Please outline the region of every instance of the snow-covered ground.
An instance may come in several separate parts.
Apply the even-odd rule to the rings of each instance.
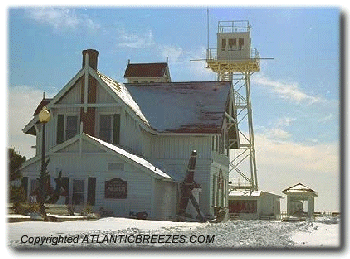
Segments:
[[[320,218],[313,222],[306,221],[298,222],[264,221],[257,220],[245,221],[240,220],[217,223],[180,222],[162,221],[138,220],[122,218],[104,218],[96,221],[39,222],[35,221],[12,223],[7,223],[8,245],[12,248],[77,248],[83,248],[142,247],[155,247],[178,248],[190,247],[207,248],[297,248],[305,247],[320,248],[330,247],[335,248],[340,247],[340,221],[335,218]]]

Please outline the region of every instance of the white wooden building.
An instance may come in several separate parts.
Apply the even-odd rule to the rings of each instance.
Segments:
[[[231,124],[235,117],[232,82],[174,82],[120,83],[101,73],[97,68],[98,54],[96,50],[89,49],[83,51],[83,66],[77,73],[52,99],[43,99],[23,131],[36,137],[36,155],[23,164],[22,171],[28,199],[32,196],[38,184],[41,162],[42,127],[38,118],[38,113],[45,104],[51,113],[51,119],[46,125],[46,153],[50,160],[48,167],[51,177],[52,186],[60,171],[64,185],[61,202],[68,204],[74,204],[76,208],[83,208],[89,204],[96,211],[101,208],[112,211],[114,216],[129,216],[130,212],[146,211],[151,219],[175,219],[179,194],[179,184],[184,178],[191,151],[197,150],[197,161],[195,180],[202,187],[199,196],[199,205],[204,215],[213,216],[215,206],[228,206],[228,176],[229,170],[228,143],[234,141],[238,142],[236,125]]]
[[[231,218],[248,219],[280,219],[280,198],[283,197],[270,192],[261,191],[237,190],[231,190],[228,197],[229,203],[229,213]]]

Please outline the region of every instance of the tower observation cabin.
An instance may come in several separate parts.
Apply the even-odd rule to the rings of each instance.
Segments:
[[[207,67],[217,74],[217,81],[237,81],[232,83],[234,98],[234,112],[229,115],[238,126],[239,136],[237,145],[230,146],[233,155],[232,160],[230,154],[230,178],[232,179],[231,190],[243,189],[253,191],[258,191],[258,183],[255,156],[254,137],[252,108],[250,94],[250,76],[255,72],[260,72],[260,59],[258,51],[251,46],[251,27],[248,20],[238,20],[234,21],[218,21],[217,44],[216,48],[209,48],[209,21],[208,24],[208,48],[206,54],[206,59]],[[233,76],[239,78],[234,80]],[[248,172],[243,172],[247,170],[248,168]]]
[[[218,73],[218,81],[232,81],[232,74],[238,72],[238,73],[251,72],[260,72],[259,55],[257,50],[251,47],[250,28],[249,21],[240,20],[238,21],[219,21],[218,25],[217,40],[217,48],[208,48],[206,55],[206,62],[213,72]]]

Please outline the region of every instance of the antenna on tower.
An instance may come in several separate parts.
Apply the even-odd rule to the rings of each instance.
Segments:
[[[207,8],[207,48],[209,51],[209,8]]]

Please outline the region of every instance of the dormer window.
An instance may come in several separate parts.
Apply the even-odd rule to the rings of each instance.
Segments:
[[[66,123],[66,139],[69,139],[74,137],[78,132],[78,116],[67,116]]]
[[[120,114],[109,114],[107,115],[100,115],[99,132],[99,138],[109,143],[115,144],[119,144],[120,132]]]
[[[64,141],[74,137],[78,132],[78,128],[79,122],[78,124],[79,119],[77,115],[67,115],[59,114],[57,118],[57,128],[56,143],[59,144],[64,142]]]

